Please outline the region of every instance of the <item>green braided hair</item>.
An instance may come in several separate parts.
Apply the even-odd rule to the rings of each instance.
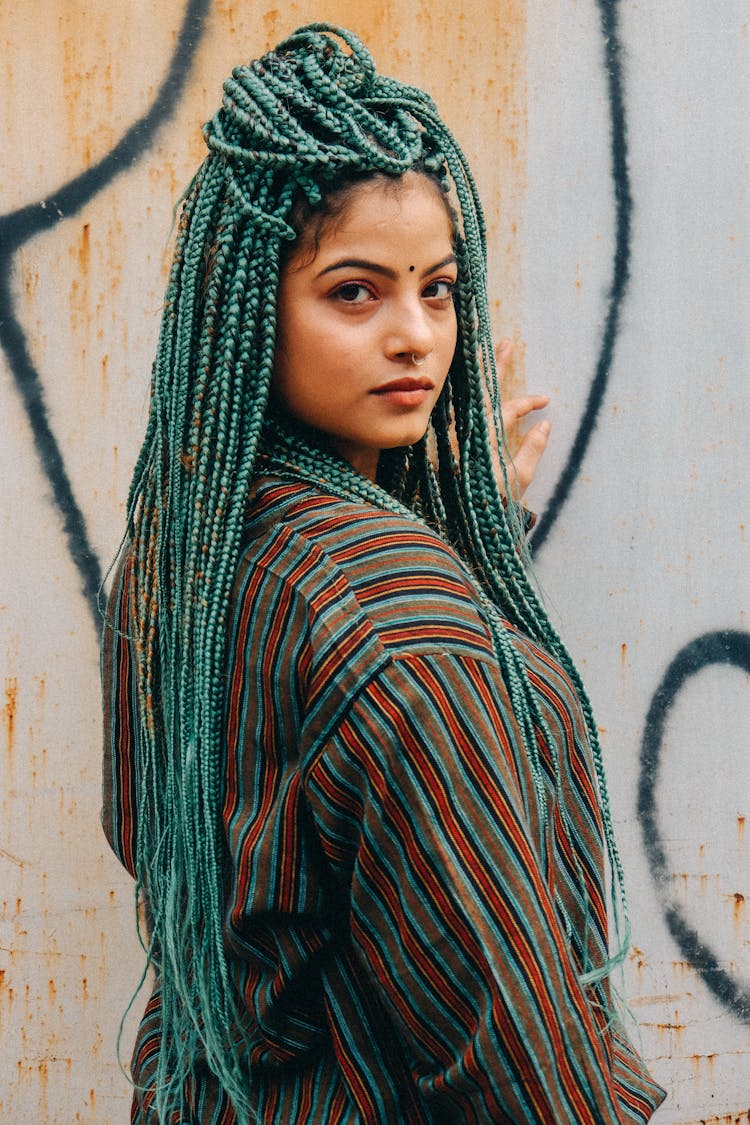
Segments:
[[[183,1106],[185,1085],[198,1059],[204,1059],[244,1120],[249,1115],[249,1055],[254,1033],[235,991],[223,941],[225,855],[221,829],[226,618],[251,481],[270,445],[287,450],[281,461],[315,477],[325,465],[325,485],[427,523],[455,547],[481,600],[534,773],[543,815],[548,801],[536,734],[546,728],[523,664],[508,639],[504,618],[558,657],[576,687],[584,709],[598,777],[617,918],[627,919],[596,726],[578,673],[539,602],[524,565],[522,518],[515,503],[503,504],[503,492],[510,495],[487,297],[485,224],[474,181],[463,154],[426,93],[377,74],[370,53],[352,33],[319,22],[300,29],[265,56],[235,70],[224,86],[223,105],[203,129],[209,152],[184,197],[153,371],[150,416],[129,495],[128,531],[134,548],[131,589],[139,707],[137,834],[137,882],[150,911],[148,950],[160,977],[163,1029],[155,1076],[157,1112],[161,1121]],[[458,279],[456,301],[460,341],[427,436],[412,448],[382,454],[378,484],[367,481],[335,456],[312,454],[303,438],[275,423],[269,405],[276,331],[276,297],[280,271],[313,215],[324,216],[327,202],[367,176],[399,177],[412,169],[441,183],[453,202]],[[586,948],[577,949],[586,983],[608,1007],[603,980],[625,948],[604,965],[593,964]],[[557,775],[555,792],[565,819],[565,797]]]

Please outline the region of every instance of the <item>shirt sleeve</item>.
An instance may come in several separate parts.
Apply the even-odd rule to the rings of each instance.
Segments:
[[[369,684],[309,769],[306,788],[323,848],[339,879],[350,887],[350,930],[356,958],[392,1019],[431,1120],[595,1123],[647,1121],[663,1095],[642,1068],[617,1066],[610,1035],[601,1030],[582,989],[554,906],[553,873],[545,876],[529,832],[517,766],[520,740],[497,668],[488,661],[440,653],[396,659]]]

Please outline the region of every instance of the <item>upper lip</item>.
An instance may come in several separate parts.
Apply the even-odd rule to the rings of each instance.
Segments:
[[[425,376],[406,376],[380,385],[374,388],[372,393],[379,393],[393,391],[402,391],[431,390],[434,385],[432,380]]]

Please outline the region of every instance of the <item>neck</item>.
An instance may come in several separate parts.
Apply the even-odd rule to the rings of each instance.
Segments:
[[[303,477],[328,489],[336,494],[390,508],[397,507],[414,518],[414,514],[404,507],[376,482],[377,463],[367,466],[372,472],[365,471],[365,467],[347,458],[345,449],[335,446],[325,435],[278,412],[269,412],[265,420],[260,455],[260,464],[275,472]]]

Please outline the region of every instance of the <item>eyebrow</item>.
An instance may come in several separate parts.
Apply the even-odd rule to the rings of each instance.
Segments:
[[[347,268],[361,269],[378,274],[394,281],[399,277],[397,271],[365,259],[353,258],[347,258],[336,261],[319,272],[315,277],[318,278],[336,270]],[[450,255],[426,269],[418,276],[422,279],[448,265],[457,263],[454,253]]]

